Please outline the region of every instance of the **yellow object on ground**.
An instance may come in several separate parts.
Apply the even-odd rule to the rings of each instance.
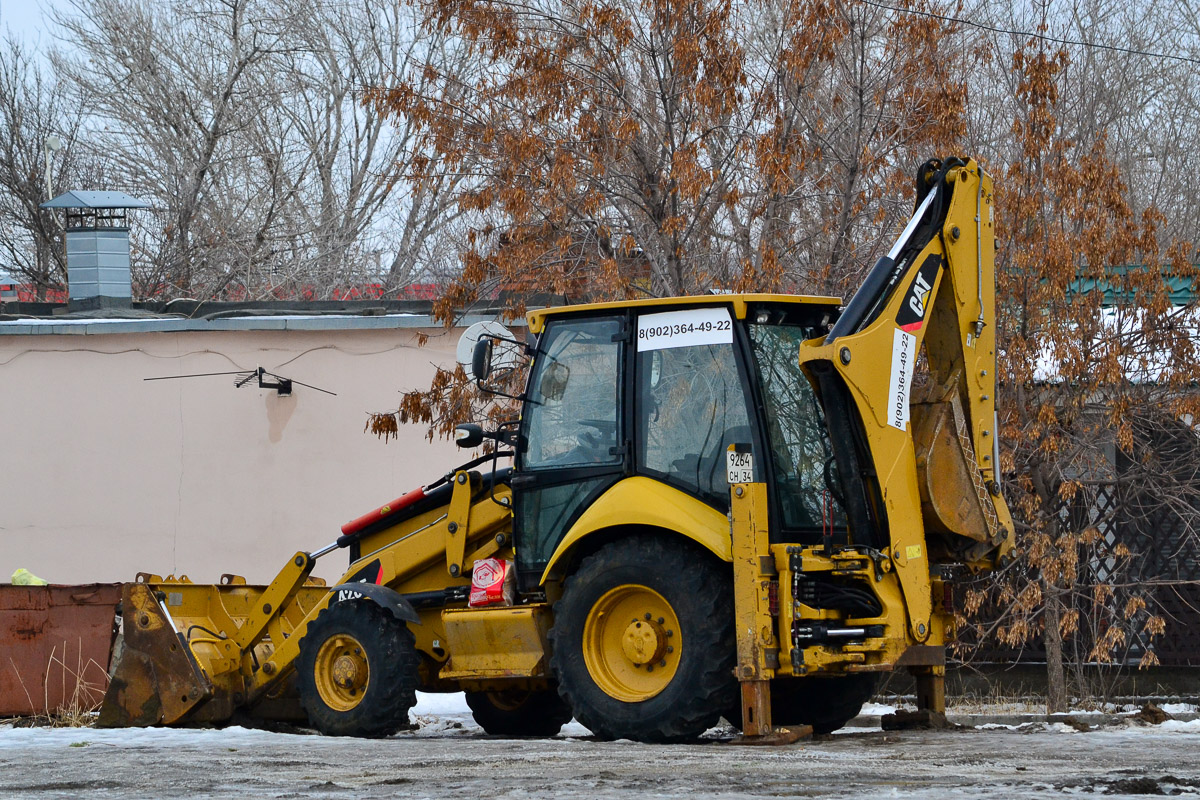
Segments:
[[[48,585],[49,582],[31,573],[26,568],[18,568],[12,575],[11,579],[12,585],[23,585],[27,586],[32,585]]]

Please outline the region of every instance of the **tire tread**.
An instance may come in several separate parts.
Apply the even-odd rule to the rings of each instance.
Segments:
[[[690,740],[719,722],[720,710],[735,700],[737,687],[733,675],[736,653],[733,620],[733,597],[731,580],[723,565],[708,553],[688,544],[661,536],[641,535],[612,543],[585,558],[567,581],[550,635],[552,650],[551,666],[558,679],[560,694],[573,711],[577,720],[603,739],[625,738],[654,743]],[[608,717],[586,697],[597,687],[573,686],[568,675],[586,668],[559,622],[570,623],[570,618],[582,614],[577,624],[586,618],[587,609],[574,609],[571,598],[592,581],[602,581],[604,574],[631,564],[654,565],[674,583],[674,591],[695,603],[692,612],[698,620],[717,621],[700,634],[710,640],[697,649],[712,655],[702,661],[700,668],[676,702],[671,705],[671,713],[638,717],[619,722]]]
[[[309,626],[301,643],[297,664],[300,699],[312,725],[323,734],[376,738],[391,735],[408,724],[408,711],[415,705],[420,659],[412,632],[386,610],[369,600],[352,600],[334,603],[321,611]],[[350,711],[340,712],[329,707],[321,700],[312,677],[321,640],[327,637],[326,632],[348,632],[368,647],[375,647],[379,652],[368,657],[371,676],[363,702]]]

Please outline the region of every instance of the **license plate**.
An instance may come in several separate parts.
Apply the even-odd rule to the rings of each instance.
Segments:
[[[739,452],[735,450],[727,450],[727,478],[730,485],[753,482],[753,460],[751,452]]]

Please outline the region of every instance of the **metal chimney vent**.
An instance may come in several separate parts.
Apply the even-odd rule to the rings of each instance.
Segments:
[[[129,308],[131,301],[130,253],[126,210],[136,208],[149,208],[148,204],[121,192],[109,191],[70,191],[40,205],[44,209],[66,209],[65,239],[68,274],[70,310],[91,310],[99,308]]]

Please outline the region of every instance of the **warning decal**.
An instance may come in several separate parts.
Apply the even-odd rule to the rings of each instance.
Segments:
[[[887,424],[904,431],[910,416],[910,391],[916,358],[917,338],[914,334],[897,328],[894,332],[894,336],[887,413]]]
[[[896,323],[903,331],[914,332],[921,328],[928,310],[931,293],[943,261],[939,255],[931,254],[920,267],[897,313]]]

